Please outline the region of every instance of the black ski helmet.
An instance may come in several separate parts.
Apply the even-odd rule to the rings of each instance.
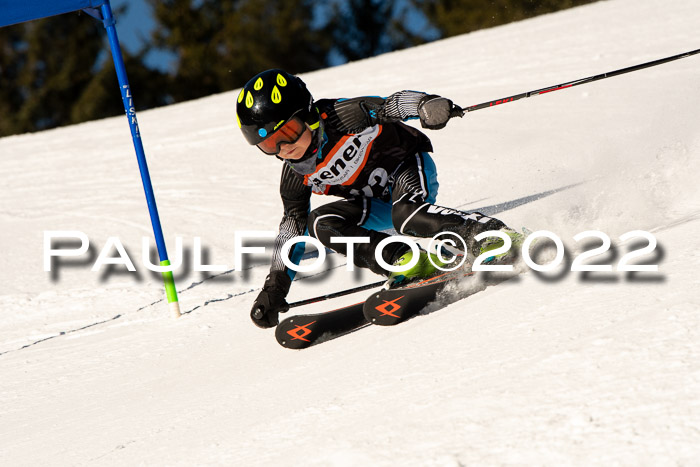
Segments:
[[[292,117],[297,116],[310,126],[312,130],[317,128],[319,123],[318,113],[313,106],[313,99],[304,82],[299,78],[280,69],[271,69],[260,73],[249,80],[238,95],[236,108],[238,124],[246,140],[252,145],[256,145],[266,139]]]

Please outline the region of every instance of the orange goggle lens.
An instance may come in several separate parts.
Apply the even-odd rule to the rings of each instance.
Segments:
[[[275,155],[279,153],[281,144],[292,144],[298,141],[306,129],[306,125],[299,118],[294,117],[256,146],[267,155]]]

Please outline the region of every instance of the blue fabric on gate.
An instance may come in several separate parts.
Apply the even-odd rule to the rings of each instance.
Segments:
[[[12,0],[0,0],[0,27],[6,26],[42,18],[66,13],[89,8],[98,8],[106,2],[106,0],[32,0],[32,2]]]

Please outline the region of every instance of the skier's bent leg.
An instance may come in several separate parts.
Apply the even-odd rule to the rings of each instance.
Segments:
[[[498,230],[505,227],[504,223],[497,219],[488,217],[478,212],[465,212],[423,202],[415,202],[405,198],[395,202],[392,212],[392,219],[398,233],[419,237],[431,237],[442,232],[452,232],[460,236],[466,242],[468,250],[473,252],[474,237],[482,232],[490,230]]]
[[[491,218],[477,212],[466,212],[440,206],[433,204],[436,196],[438,187],[436,169],[428,153],[417,153],[414,158],[408,159],[395,175],[392,194],[392,219],[395,229],[401,234],[422,237],[430,237],[442,232],[453,232],[465,240],[468,251],[475,252],[473,237],[487,230],[498,230],[505,227],[504,223],[497,219]]]
[[[332,237],[369,237],[369,243],[354,243],[353,260],[354,266],[367,268],[380,275],[388,274],[378,263],[375,258],[375,251],[379,243],[390,236],[385,233],[359,227],[367,215],[368,204],[361,199],[352,199],[333,202],[320,207],[311,212],[308,219],[308,230],[310,235],[318,239],[324,246],[347,256],[347,243],[330,242]],[[393,264],[407,248],[404,243],[392,242],[382,249],[382,259],[388,264]]]

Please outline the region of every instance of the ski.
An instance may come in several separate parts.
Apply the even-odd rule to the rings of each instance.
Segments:
[[[282,321],[275,330],[275,336],[279,344],[286,348],[295,349],[303,349],[336,338],[372,324],[383,326],[395,325],[418,315],[436,301],[446,305],[470,296],[486,288],[514,277],[517,273],[484,273],[478,277],[473,271],[459,270],[442,274],[426,279],[403,282],[387,289],[380,290],[362,302],[329,311],[312,314],[304,314],[292,316]],[[310,299],[299,303],[313,303],[325,297]],[[450,293],[440,294],[447,291],[448,287],[454,284],[455,288]]]
[[[285,319],[276,326],[275,336],[279,344],[286,348],[293,349],[302,349],[344,335],[369,324],[365,319],[363,313],[363,302],[355,304],[330,311],[313,314],[296,315]]]
[[[366,320],[372,324],[384,326],[394,325],[417,315],[431,303],[435,301],[439,295],[448,285],[459,282],[463,279],[475,275],[472,271],[461,271],[442,274],[427,279],[410,282],[376,292],[365,301],[363,307],[363,313]],[[460,294],[459,298],[464,298],[464,295]]]
[[[509,272],[483,272],[478,275],[473,271],[460,270],[439,275],[427,279],[410,282],[376,292],[364,302],[363,311],[366,320],[371,324],[383,326],[393,326],[414,317],[424,312],[432,305],[437,303],[442,306],[446,306],[457,301],[468,297],[489,287],[511,279],[522,272],[517,270]],[[507,261],[512,263],[512,258],[503,258],[498,261],[494,261],[489,264],[503,264]],[[454,288],[448,289],[453,284]]]

